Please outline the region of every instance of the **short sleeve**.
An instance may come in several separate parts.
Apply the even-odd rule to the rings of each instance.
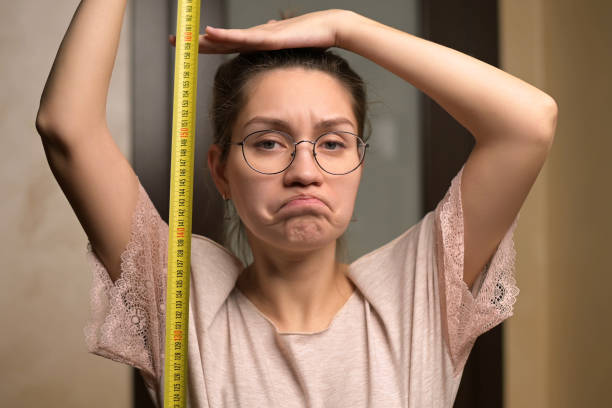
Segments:
[[[439,280],[441,286],[445,331],[455,372],[460,372],[463,368],[473,345],[478,336],[494,327],[512,315],[514,304],[519,291],[514,277],[515,258],[516,254],[513,242],[513,233],[517,223],[518,216],[502,239],[496,251],[470,291],[463,279],[464,251],[464,226],[461,193],[462,168],[452,181],[448,191],[435,210],[436,239]]]
[[[161,218],[140,182],[137,203],[132,216],[130,240],[121,256],[121,277],[113,283],[104,266],[93,250],[90,242],[87,246],[87,257],[93,272],[93,280],[90,298],[90,320],[85,328],[85,339],[90,352],[140,369],[147,384],[152,392],[158,393],[157,386],[162,374],[163,335],[165,328],[165,282],[167,259],[168,226]]]

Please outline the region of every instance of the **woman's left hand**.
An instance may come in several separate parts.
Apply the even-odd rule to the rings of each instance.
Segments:
[[[199,53],[219,54],[243,52],[261,50],[271,50],[287,48],[302,48],[307,47],[328,48],[337,45],[337,25],[344,20],[343,16],[349,13],[343,10],[327,10],[305,14],[301,16],[279,21],[271,20],[264,24],[245,29],[224,29],[207,26],[205,33],[199,37]],[[175,37],[170,37],[171,44],[175,44]]]

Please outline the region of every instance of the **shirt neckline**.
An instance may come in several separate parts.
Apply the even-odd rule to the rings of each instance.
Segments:
[[[276,326],[273,321],[266,316],[243,292],[236,286],[234,288],[238,296],[248,308],[256,312],[256,314],[268,322],[277,335],[282,336],[310,336],[322,334],[328,331],[345,312],[352,300],[357,297],[358,288],[356,287],[340,309],[335,314],[327,328],[314,332],[281,332]]]

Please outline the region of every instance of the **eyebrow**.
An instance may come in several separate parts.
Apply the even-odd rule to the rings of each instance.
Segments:
[[[259,116],[255,116],[245,123],[244,127],[257,123],[268,125],[274,128],[279,128],[283,130],[290,130],[291,127],[289,123],[281,119],[271,117]],[[343,117],[336,117],[334,118],[327,119],[318,122],[315,126],[318,129],[329,128],[343,124],[348,124],[355,130],[356,128],[353,122],[347,118]]]

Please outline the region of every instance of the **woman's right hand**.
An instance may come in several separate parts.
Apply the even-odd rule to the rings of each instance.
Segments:
[[[261,50],[272,50],[288,48],[303,48],[307,47],[326,48],[338,45],[338,27],[347,21],[353,13],[349,11],[335,9],[310,13],[284,20],[271,20],[264,24],[244,29],[226,29],[207,26],[204,35],[199,36],[199,52],[212,54],[245,52]],[[175,37],[170,37],[171,44],[175,44]]]

